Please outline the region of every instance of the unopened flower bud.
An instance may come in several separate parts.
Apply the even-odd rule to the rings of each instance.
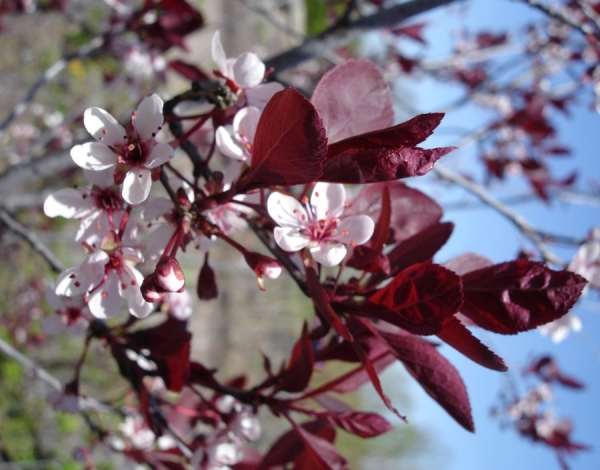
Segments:
[[[264,255],[254,252],[248,252],[244,255],[247,263],[254,271],[257,277],[259,287],[261,290],[265,290],[263,277],[267,277],[271,279],[276,279],[282,274],[282,265],[279,261]]]
[[[145,278],[140,288],[143,298],[148,302],[155,302],[161,300],[169,293],[157,284],[155,275],[156,274],[152,273]]]
[[[167,256],[159,260],[155,270],[155,279],[158,286],[169,292],[182,292],[185,288],[185,277],[182,269],[176,258],[172,256]]]

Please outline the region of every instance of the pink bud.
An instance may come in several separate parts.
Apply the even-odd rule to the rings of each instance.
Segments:
[[[155,275],[156,274],[152,273],[145,278],[140,288],[143,298],[148,302],[154,302],[162,300],[166,296],[168,292],[158,285],[156,281]]]
[[[155,279],[158,286],[169,292],[182,292],[185,288],[185,277],[180,265],[175,257],[167,256],[159,260],[155,270]]]
[[[245,259],[248,264],[254,271],[257,277],[260,289],[264,291],[264,284],[263,277],[267,277],[271,279],[276,279],[282,274],[282,265],[279,261],[264,255],[254,252],[247,252],[245,255]]]

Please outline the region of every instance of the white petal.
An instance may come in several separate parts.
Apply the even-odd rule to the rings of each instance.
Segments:
[[[126,262],[133,266],[134,265],[144,262],[144,258],[141,252],[135,248],[127,247],[123,247],[122,252],[121,259]]]
[[[118,156],[108,147],[104,143],[96,142],[90,142],[72,147],[70,154],[75,163],[82,168],[97,171],[109,168],[117,163]]]
[[[226,74],[227,72],[227,60],[220,38],[220,33],[217,29],[212,39],[211,48],[211,52],[212,58],[216,64],[218,69],[221,73]]]
[[[119,292],[120,286],[120,281],[115,271],[109,272],[109,274],[104,284],[90,295],[88,302],[89,309],[94,316],[101,319],[113,317],[119,313],[123,300]]]
[[[238,57],[233,66],[233,77],[236,83],[243,88],[251,88],[257,86],[263,81],[265,72],[265,65],[256,54],[249,52],[245,52]]]
[[[54,286],[48,285],[45,290],[45,299],[48,304],[56,311],[62,310],[66,308],[65,304],[62,297],[56,294]]]
[[[62,332],[66,329],[66,324],[61,315],[53,315],[51,316],[45,317],[40,320],[40,326],[43,332],[48,335],[54,335],[58,334]]]
[[[146,200],[150,191],[152,183],[150,170],[143,168],[132,168],[127,174],[123,183],[122,194],[124,199],[130,204],[138,204]]]
[[[314,186],[310,201],[312,207],[315,215],[318,220],[325,220],[331,217],[338,217],[343,211],[346,200],[346,192],[344,186],[341,184],[334,184],[319,182]]]
[[[336,240],[346,244],[351,244],[360,245],[368,241],[372,236],[374,229],[374,222],[369,216],[363,215],[359,215],[355,216],[351,216],[343,219],[337,229],[340,235],[336,237]],[[347,235],[341,235],[343,232],[347,232]]]
[[[81,220],[79,228],[76,234],[75,241],[80,242],[85,241],[91,245],[98,245],[99,243],[109,230],[110,226],[107,211],[95,211],[90,214]]]
[[[151,139],[158,133],[164,121],[164,118],[162,113],[163,107],[163,101],[157,94],[153,94],[147,97],[141,102],[136,111],[135,122],[135,128],[142,139],[144,141]]]
[[[176,228],[173,224],[164,224],[159,226],[156,230],[149,234],[146,240],[146,249],[143,251],[148,259],[155,259],[160,255],[175,232]]]
[[[126,135],[125,130],[115,119],[111,114],[100,108],[93,107],[87,109],[84,114],[84,125],[87,131],[97,140],[101,140],[107,145],[113,145],[123,142],[123,137]]]
[[[262,111],[266,105],[270,100],[274,94],[284,89],[284,86],[279,83],[275,82],[271,82],[267,83],[263,83],[257,86],[246,91],[246,98],[249,106],[253,106],[256,107]]]
[[[143,276],[137,269],[127,266],[124,269],[126,275],[122,276],[124,281],[127,277],[135,282],[135,286],[130,282],[124,289],[121,285],[121,294],[126,300],[128,304],[129,312],[132,315],[139,318],[143,318],[149,315],[154,308],[154,304],[146,302],[141,294],[140,287],[143,281]]]
[[[242,148],[235,143],[226,129],[222,125],[215,131],[215,142],[218,149],[224,156],[234,159],[242,161],[246,160],[247,157]]]
[[[64,296],[71,297],[85,294],[90,286],[90,284],[86,282],[86,279],[81,277],[79,267],[71,267],[61,272],[55,281],[55,293],[60,296]]]
[[[233,127],[236,133],[236,135],[245,137],[251,145],[254,141],[257,127],[261,114],[260,109],[250,106],[240,110],[236,115],[233,122]]]
[[[174,150],[169,144],[165,143],[157,143],[148,156],[145,166],[148,168],[154,168],[166,163],[173,159],[174,155]]]
[[[104,170],[91,170],[83,169],[84,177],[88,182],[101,188],[106,188],[114,184],[113,170],[112,168],[108,168]]]
[[[300,233],[296,228],[282,227],[276,227],[274,230],[274,237],[276,242],[283,250],[291,252],[300,250],[306,247],[310,240],[308,237]]]
[[[92,210],[94,206],[94,202],[92,198],[83,196],[89,196],[90,190],[69,188],[65,188],[58,191],[46,198],[43,209],[46,216],[53,218],[59,216],[67,218],[79,218],[84,216]]]
[[[272,219],[279,225],[285,227],[291,227],[298,228],[302,226],[301,216],[306,216],[306,211],[299,201],[292,197],[278,192],[274,192],[269,197],[267,203],[268,212]]]
[[[346,247],[340,243],[324,242],[326,243],[319,243],[317,246],[310,249],[312,255],[317,262],[325,266],[336,266],[343,260],[347,252]]]

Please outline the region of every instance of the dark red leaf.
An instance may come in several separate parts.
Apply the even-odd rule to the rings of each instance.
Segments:
[[[397,36],[405,36],[423,44],[427,44],[426,43],[422,36],[423,29],[427,26],[427,23],[418,23],[411,25],[402,27],[391,30],[391,33]]]
[[[142,350],[149,350],[148,354],[142,355],[155,363],[157,368],[156,372],[164,381],[169,390],[179,392],[187,382],[190,371],[190,348],[191,334],[185,330],[185,323],[168,316],[166,321],[154,327],[124,335],[128,346],[140,355]]]
[[[390,273],[390,265],[387,255],[363,245],[354,248],[351,257],[346,262],[347,266],[355,269],[370,272],[382,272],[388,276]]]
[[[381,332],[381,336],[385,339],[394,354],[404,364],[408,371],[419,383],[430,396],[436,401],[462,426],[469,431],[474,432],[474,427],[469,400],[466,388],[459,374],[452,364],[438,352],[432,344],[416,336],[406,333],[397,335]]]
[[[473,361],[487,368],[498,371],[506,371],[507,367],[502,359],[490,350],[473,335],[456,317],[452,317],[443,324],[442,331],[437,334],[438,337]]]
[[[209,81],[212,79],[206,74],[198,67],[196,65],[190,64],[181,60],[174,60],[168,62],[168,67],[183,77],[190,81]]]
[[[329,418],[339,427],[352,434],[365,438],[375,437],[391,430],[393,428],[388,421],[376,413],[360,412],[351,411],[342,413],[328,413]]]
[[[449,147],[426,150],[415,146],[430,136],[443,117],[442,113],[420,115],[406,122],[387,129],[379,130],[348,138],[329,146],[323,168],[321,181],[358,184],[393,180],[405,177],[423,175],[432,169],[434,162],[454,149]]]
[[[390,89],[383,75],[371,61],[364,59],[350,59],[326,73],[321,79],[315,88],[311,101],[317,109],[326,129],[328,142],[333,143],[360,134],[392,126],[394,121],[394,114]]]
[[[371,245],[373,249],[378,252],[382,251],[384,246],[387,242],[389,233],[391,226],[391,219],[392,215],[390,191],[390,185],[384,184],[381,196],[381,208],[379,216],[375,225],[374,232],[371,239]],[[389,268],[389,262],[388,264],[388,270]]]
[[[296,432],[304,444],[304,450],[302,460],[302,465],[296,465],[296,468],[304,468],[328,470],[340,470],[345,468],[346,460],[340,455],[335,447],[330,441],[308,431],[301,426],[297,425],[294,421],[290,420]]]
[[[441,331],[443,322],[457,312],[462,302],[462,293],[460,277],[451,271],[438,265],[424,262],[412,266],[404,270],[394,277],[392,281],[369,297],[367,306],[364,307],[365,314],[372,315],[416,334],[435,334]],[[380,306],[385,308],[372,308],[372,306]]]
[[[346,210],[345,215],[367,214],[381,226],[381,238],[386,238],[385,243],[391,243],[384,235],[387,214],[385,190],[389,191],[390,205],[390,227],[393,232],[392,236],[394,241],[399,242],[419,233],[426,228],[438,222],[443,217],[443,212],[440,206],[431,198],[418,190],[409,187],[399,181],[390,181],[365,185],[354,199],[350,207]]]
[[[306,322],[303,328],[301,337],[295,344],[289,363],[281,377],[281,381],[275,386],[275,391],[283,390],[291,393],[300,392],[306,389],[312,375],[314,363],[312,347]]]
[[[337,314],[332,308],[327,297],[326,293],[321,285],[314,267],[310,266],[305,269],[308,292],[314,303],[315,307],[320,314],[334,329],[341,336],[348,341],[352,341],[352,336]]]
[[[460,311],[481,327],[500,334],[514,334],[532,329],[555,320],[566,314],[575,303],[588,281],[574,273],[566,271],[553,271],[542,263],[521,259],[492,266],[467,273],[463,277],[464,302]]]
[[[322,164],[326,151],[327,140],[322,122],[314,106],[295,89],[286,88],[273,96],[263,111],[258,124],[255,137],[249,175],[245,184],[261,183],[286,186],[313,182],[319,179],[322,173]]]

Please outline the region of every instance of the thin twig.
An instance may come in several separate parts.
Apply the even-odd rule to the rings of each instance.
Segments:
[[[0,208],[0,219],[9,229],[22,238],[37,252],[41,255],[54,272],[58,273],[64,270],[62,264],[46,245],[40,240],[34,232],[21,225],[4,210]]]
[[[284,24],[275,18],[271,15],[272,10],[265,7],[251,0],[239,0],[245,7],[262,17],[269,23],[277,29],[281,31],[287,35],[299,41],[303,41],[306,37],[301,33],[296,31]]]
[[[565,263],[556,255],[550,251],[546,245],[544,238],[541,232],[534,227],[521,216],[513,211],[496,199],[491,196],[486,190],[472,181],[460,175],[437,163],[433,171],[441,177],[446,180],[459,185],[474,195],[487,205],[491,207],[501,214],[520,230],[535,246],[545,260],[558,266],[564,267]]]
[[[518,0],[518,1],[526,4],[540,11],[549,16],[566,24],[579,31],[586,36],[593,36],[598,39],[600,39],[600,32],[592,30],[588,25],[577,23],[574,19],[570,18],[562,12],[538,0]]]

